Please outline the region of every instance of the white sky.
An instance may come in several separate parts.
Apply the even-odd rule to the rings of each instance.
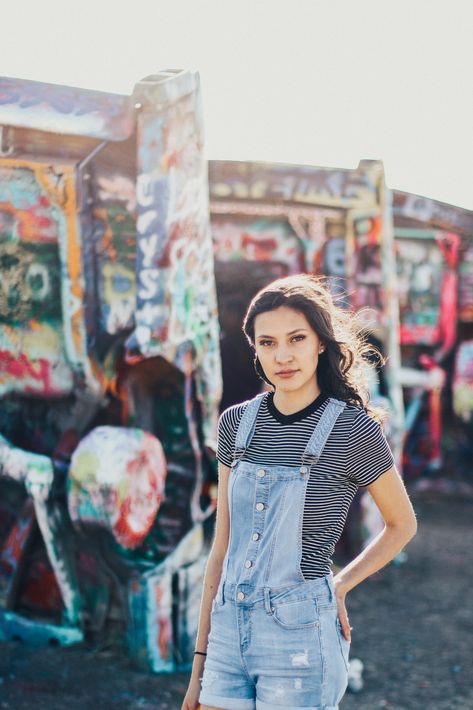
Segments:
[[[144,76],[165,68],[192,68],[200,71],[203,91],[207,158],[262,160],[339,167],[355,167],[361,158],[379,158],[384,161],[388,186],[473,209],[473,0],[206,0],[13,0],[2,3],[1,18],[0,71],[3,75],[131,94],[134,83]]]

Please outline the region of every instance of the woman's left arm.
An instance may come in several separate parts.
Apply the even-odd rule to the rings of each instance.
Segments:
[[[385,522],[385,527],[367,546],[359,555],[334,576],[334,581],[339,617],[345,637],[351,641],[350,627],[345,605],[346,594],[366,578],[380,569],[393,559],[416,533],[417,529],[417,523],[415,513],[402,480],[395,466],[382,474],[372,483],[366,487],[373,498]]]

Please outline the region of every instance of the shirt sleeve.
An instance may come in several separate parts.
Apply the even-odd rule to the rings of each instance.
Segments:
[[[234,453],[236,431],[235,420],[234,422],[235,407],[230,407],[222,412],[218,421],[217,444],[217,449],[216,456],[217,460],[225,465],[230,467],[233,461]]]
[[[370,417],[365,411],[361,410],[355,419],[349,436],[347,470],[348,476],[359,486],[366,486],[371,484],[382,474],[394,465],[394,458],[390,448],[379,423]]]

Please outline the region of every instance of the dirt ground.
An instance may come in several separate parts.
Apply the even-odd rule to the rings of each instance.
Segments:
[[[409,559],[400,566],[392,564],[351,592],[347,603],[353,628],[352,657],[361,658],[364,664],[364,689],[357,694],[347,693],[341,704],[341,710],[473,710],[473,498],[426,493],[411,493],[419,524],[419,532],[407,549]],[[180,710],[188,679],[187,674],[154,676],[133,670],[126,658],[110,651],[92,651],[84,647],[33,649],[14,643],[0,644],[0,707],[18,710],[91,710],[95,708],[121,710]]]

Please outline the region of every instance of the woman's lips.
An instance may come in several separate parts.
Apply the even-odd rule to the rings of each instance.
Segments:
[[[282,372],[276,373],[278,377],[288,378],[294,375],[299,371],[297,370],[292,370],[294,371]]]

